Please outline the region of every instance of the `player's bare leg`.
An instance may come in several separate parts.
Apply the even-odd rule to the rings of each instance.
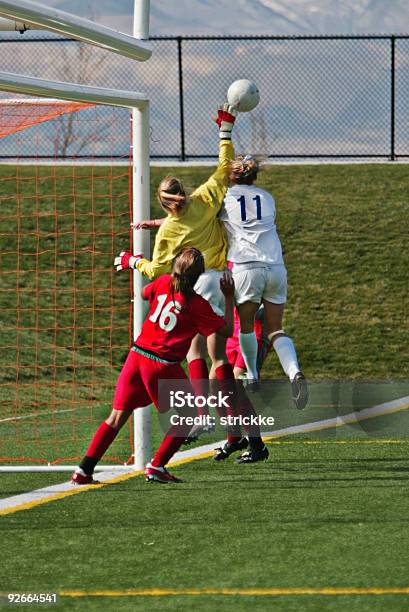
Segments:
[[[232,367],[229,363],[226,354],[226,339],[218,334],[213,334],[207,337],[207,351],[211,361],[210,379],[216,381],[221,390],[224,395],[234,394],[234,376]],[[228,428],[227,437],[228,444],[235,450],[240,450],[247,447],[247,440],[242,442],[241,430],[239,426],[232,426]],[[232,404],[227,410],[227,414],[231,416],[237,416],[236,412]],[[220,417],[226,416],[226,409],[222,407],[217,409]]]
[[[187,356],[189,376],[192,386],[196,395],[207,396],[208,394],[208,385],[209,373],[206,359],[207,353],[206,340],[202,335],[198,334],[192,340]],[[207,408],[198,408],[198,413],[206,415],[208,412]]]
[[[133,411],[131,410],[120,410],[112,409],[111,413],[105,422],[108,425],[114,430],[119,431],[128,420]]]
[[[284,310],[284,304],[276,304],[263,300],[265,311],[265,318],[268,337],[272,343],[284,371],[289,378],[292,386],[293,401],[298,409],[304,409],[308,402],[308,390],[305,378],[300,368],[295,347],[292,339],[287,336],[282,328],[282,322]]]
[[[240,321],[239,341],[241,350],[247,369],[247,376],[252,382],[256,382],[259,377],[257,367],[257,361],[258,345],[256,335],[254,331],[254,326],[255,316],[260,304],[250,301],[237,305],[237,309]]]
[[[206,338],[198,333],[193,339],[186,357],[188,366],[189,378],[196,396],[202,396],[207,397],[209,392],[209,372],[206,360],[207,352]],[[201,434],[211,432],[214,428],[206,424],[202,425],[200,424],[193,427],[186,439],[185,444],[189,444],[197,440]],[[205,417],[210,414],[207,406],[202,406],[197,409],[199,415]]]
[[[234,377],[237,379],[239,379],[245,376],[246,370],[243,368],[236,366],[233,369]]]
[[[224,394],[231,393],[233,398],[232,404],[234,408],[227,412],[234,416],[240,415],[245,416],[255,415],[254,408],[244,392],[241,382],[235,380],[233,369],[227,359],[225,350],[226,340],[217,334],[208,337],[207,343],[209,356],[212,360],[212,367],[211,374],[218,382],[221,387]],[[248,438],[242,437],[240,428],[233,428],[228,431],[228,436],[226,444],[221,448],[217,449],[214,458],[217,461],[222,461],[226,459],[233,453],[245,449],[250,446],[249,451],[244,452],[238,461],[240,463],[253,463],[266,460],[269,454],[267,448],[262,441],[259,428],[250,426],[247,430]]]

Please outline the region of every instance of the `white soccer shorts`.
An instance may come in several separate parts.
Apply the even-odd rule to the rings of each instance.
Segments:
[[[209,302],[213,310],[217,315],[224,316],[225,312],[225,301],[224,296],[220,288],[220,280],[225,272],[228,272],[228,270],[219,271],[214,269],[208,269],[202,274],[200,276],[194,287],[195,292],[200,295]]]
[[[236,304],[242,304],[248,301],[254,302],[260,304],[263,299],[274,304],[284,304],[287,299],[287,272],[285,266],[280,264],[275,265],[255,267],[258,264],[251,264],[251,268],[244,265],[235,265],[233,269],[233,277],[235,284],[235,296]]]

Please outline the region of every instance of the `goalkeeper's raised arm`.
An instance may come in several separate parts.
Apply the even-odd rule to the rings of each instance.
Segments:
[[[184,247],[193,246],[204,253],[206,267],[220,271],[226,268],[227,240],[223,226],[217,216],[220,209],[229,184],[229,165],[234,156],[234,150],[231,140],[231,134],[235,120],[235,110],[225,104],[218,111],[216,122],[219,128],[219,163],[216,170],[205,183],[193,191],[190,196],[181,180],[174,176],[166,176],[159,185],[157,193],[158,200],[167,216],[160,226],[155,239],[155,244],[152,260],[141,258],[136,261],[132,259],[133,267],[151,279],[169,271],[174,258]]]

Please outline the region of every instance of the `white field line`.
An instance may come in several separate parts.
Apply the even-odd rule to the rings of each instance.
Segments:
[[[20,420],[40,417],[63,413],[70,412],[77,410],[77,408],[74,408],[70,409],[66,409],[49,412],[40,413],[36,413],[29,415],[25,415],[8,417],[1,419],[0,420],[0,424],[3,423],[12,421],[16,421]]]
[[[345,425],[380,416],[395,413],[409,408],[409,395],[399,399],[383,403],[373,407],[341,416],[284,428],[276,431],[263,433],[263,439],[272,440],[286,436],[340,427]],[[78,492],[82,489],[68,481],[60,484],[39,489],[0,500],[0,513],[9,510],[18,509],[19,506],[33,506],[64,497],[64,493]],[[213,443],[176,453],[169,465],[181,464],[208,456],[216,448],[225,442],[223,441]],[[126,479],[131,473],[140,474],[132,468],[125,468],[118,477],[118,471],[108,471],[98,473],[97,479],[102,483],[116,482],[122,478]],[[84,492],[91,487],[83,487]]]
[[[324,420],[287,427],[279,430],[263,433],[263,438],[271,440],[285,436],[324,430],[330,428],[335,428],[384,415],[395,413],[409,408],[409,395],[404,397],[377,405],[357,412],[354,412]]]

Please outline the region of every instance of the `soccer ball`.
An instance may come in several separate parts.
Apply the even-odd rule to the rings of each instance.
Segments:
[[[246,79],[241,79],[232,83],[228,89],[227,98],[228,103],[240,112],[248,112],[254,109],[259,104],[259,92],[257,86],[252,82]]]

